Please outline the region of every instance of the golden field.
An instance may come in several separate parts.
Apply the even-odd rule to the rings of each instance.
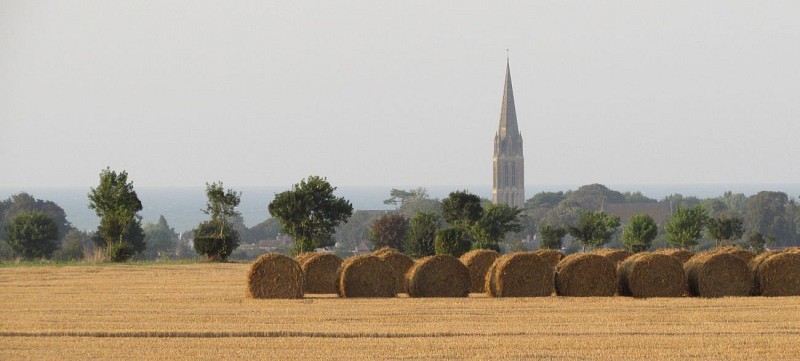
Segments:
[[[245,283],[248,264],[193,264],[185,265],[127,265],[0,268],[0,359],[178,359],[566,359],[618,360],[623,359],[795,360],[800,358],[800,298],[759,298],[694,299],[566,298],[562,297],[495,299],[476,294],[466,299],[342,299],[326,295],[308,295],[302,300],[257,300],[248,298]]]

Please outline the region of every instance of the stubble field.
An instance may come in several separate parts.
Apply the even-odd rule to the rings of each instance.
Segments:
[[[467,299],[342,299],[326,295],[310,295],[300,300],[255,300],[246,296],[246,264],[192,264],[188,265],[144,266],[132,265],[0,268],[0,359],[100,359],[121,358],[144,359],[413,359],[657,359],[796,360],[800,355],[800,297],[780,298],[673,299],[587,298],[548,297],[544,298],[494,299],[476,294]]]

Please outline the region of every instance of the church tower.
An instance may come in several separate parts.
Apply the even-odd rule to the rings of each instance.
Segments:
[[[499,124],[499,129],[495,137],[494,144],[493,169],[493,203],[504,203],[520,209],[524,208],[525,197],[524,192],[524,169],[523,140],[518,128],[509,64],[507,59],[507,64]]]

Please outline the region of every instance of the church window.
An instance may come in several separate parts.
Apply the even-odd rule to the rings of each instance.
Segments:
[[[511,172],[511,178],[512,186],[516,186],[516,163],[514,162],[512,163]]]

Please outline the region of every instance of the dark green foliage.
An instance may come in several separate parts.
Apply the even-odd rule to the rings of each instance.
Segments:
[[[140,224],[141,216],[137,213],[142,210],[142,204],[133,188],[133,184],[127,180],[127,172],[123,171],[118,173],[107,168],[100,173],[100,183],[97,188],[91,188],[89,195],[89,208],[95,210],[97,216],[101,218],[96,235],[93,239],[98,247],[105,248],[110,259],[116,262],[126,260],[135,254],[145,250],[144,235]],[[128,247],[121,244],[127,243]]]
[[[275,218],[270,218],[255,225],[249,229],[249,237],[246,241],[246,243],[254,243],[262,240],[269,239],[275,239],[277,235],[281,233],[281,224],[279,220]],[[242,237],[243,242],[246,240],[243,238]]]
[[[291,190],[277,194],[268,207],[270,214],[281,221],[284,230],[295,239],[295,252],[300,253],[313,251],[317,248],[332,245],[331,238],[336,226],[340,223],[346,221],[353,214],[353,208],[350,202],[343,198],[336,197],[333,192],[337,189],[329,184],[326,179],[316,176],[311,176],[292,186]]]
[[[65,212],[60,206],[53,202],[37,199],[25,192],[20,193],[12,196],[7,199],[0,202],[0,239],[3,239],[4,230],[2,225],[11,221],[16,214],[25,211],[37,211],[46,215],[54,221],[58,228],[58,233],[61,237],[66,234],[68,230],[72,228],[71,224],[67,221]]]
[[[748,238],[748,244],[754,253],[760,253],[764,252],[767,243],[767,239],[759,232],[755,232],[750,234]]]
[[[408,221],[402,214],[386,214],[372,223],[369,234],[369,238],[372,243],[375,250],[385,247],[391,247],[402,251],[404,245],[408,226]]]
[[[58,247],[58,226],[53,220],[42,212],[34,211],[25,211],[17,213],[5,227],[5,240],[16,255],[25,259],[49,258],[55,252]]]
[[[240,215],[234,208],[240,204],[241,194],[231,189],[225,190],[222,182],[215,182],[210,184],[206,183],[207,205],[203,212],[211,216],[211,220],[201,223],[195,232],[194,247],[198,255],[204,256],[210,261],[224,261],[239,246],[240,236],[232,223],[227,220]]]
[[[435,253],[438,255],[444,254],[459,257],[470,250],[472,243],[470,232],[460,227],[449,227],[451,228],[442,229],[436,232],[434,243],[435,247]]]
[[[593,212],[586,212],[582,213],[576,226],[572,226],[568,227],[568,233],[573,237],[577,239],[583,244],[584,248],[589,247],[594,248],[599,247],[608,242],[616,229],[620,225],[620,221],[619,217],[609,215],[601,211],[595,211]]]
[[[622,234],[622,243],[628,251],[636,253],[645,251],[649,249],[658,232],[658,228],[656,223],[652,217],[646,214],[638,214],[631,217]]]
[[[567,233],[567,228],[560,226],[548,225],[544,225],[539,228],[539,234],[541,239],[540,248],[547,249],[559,250],[562,246],[562,241],[564,237]]]
[[[476,244],[473,248],[480,248],[500,250],[498,243],[504,240],[507,233],[512,232],[518,232],[522,229],[520,219],[521,210],[503,203],[498,204],[487,204],[480,218],[471,226],[472,235],[475,240]]]
[[[144,240],[147,246],[146,250],[142,254],[142,258],[150,260],[162,257],[173,258],[176,254],[176,250],[178,239],[178,234],[169,226],[165,218],[162,214],[156,224],[146,224],[143,228],[145,236]]]
[[[707,222],[707,230],[710,238],[711,238],[716,242],[716,246],[720,246],[724,242],[730,242],[741,238],[744,232],[742,219],[735,217],[722,216],[718,218],[709,218]]]
[[[667,236],[667,240],[673,247],[687,248],[697,245],[697,240],[702,237],[702,231],[706,224],[708,217],[706,211],[701,205],[698,204],[691,208],[680,206],[677,210],[665,224],[665,228]]]
[[[200,224],[195,232],[194,243],[194,248],[197,254],[205,257],[210,261],[225,261],[228,257],[239,245],[239,238],[238,233],[234,230],[230,224],[224,224],[222,234],[220,234],[218,222],[208,221]]]
[[[443,216],[446,221],[453,225],[471,226],[480,219],[483,213],[483,208],[481,204],[481,200],[478,196],[465,191],[450,192],[448,197],[442,200],[441,204]]]
[[[395,189],[393,188],[390,192],[390,198],[383,201],[383,203],[389,205],[389,204],[402,207],[408,199],[415,198],[419,198],[428,199],[427,189],[421,187],[417,187],[419,188],[408,190]]]
[[[406,244],[404,249],[410,256],[418,258],[424,257],[436,254],[434,243],[435,236],[441,225],[440,219],[436,214],[424,212],[419,212],[410,219],[408,228]]]
[[[536,194],[525,202],[525,208],[531,209],[539,207],[552,208],[556,207],[557,205],[565,199],[564,192],[541,192]]]

